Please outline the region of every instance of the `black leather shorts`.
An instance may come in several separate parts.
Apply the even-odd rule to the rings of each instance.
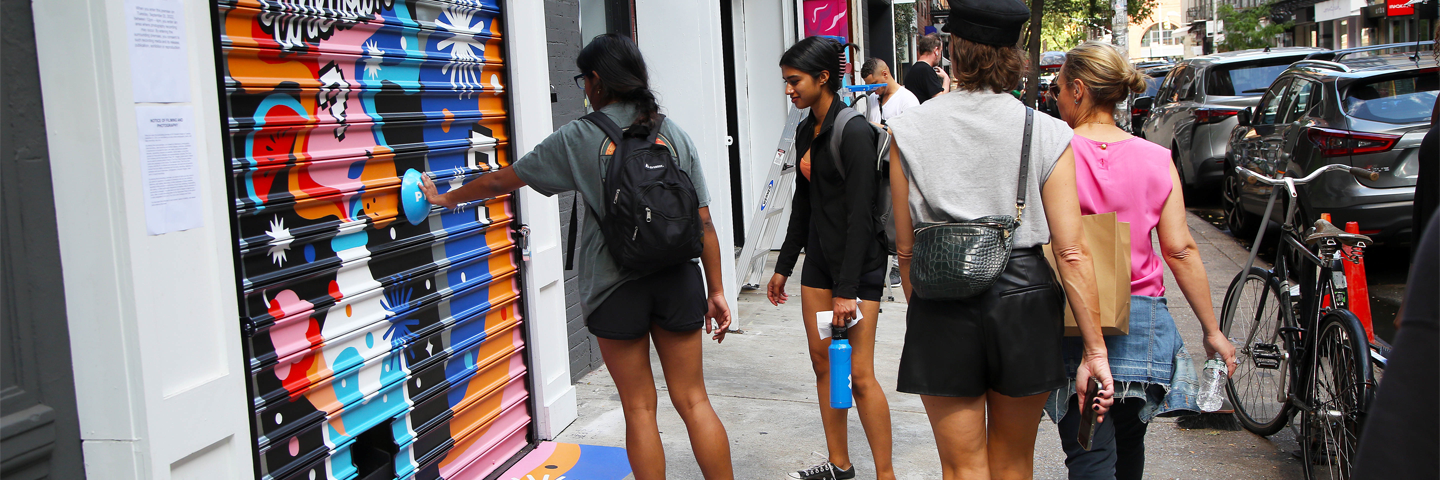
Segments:
[[[597,337],[616,340],[628,340],[641,338],[649,334],[652,324],[673,332],[687,332],[697,330],[703,326],[707,305],[704,281],[698,264],[687,261],[649,274],[641,278],[626,282],[619,287],[586,317],[586,323],[591,333]]]
[[[1005,270],[990,290],[965,300],[935,301],[912,295],[907,312],[907,329],[898,375],[898,391],[924,395],[959,397],[981,396],[989,389],[1014,398],[1048,392],[1065,386],[1068,380],[1063,370],[1062,351],[1064,295],[1039,247],[1014,251]]]

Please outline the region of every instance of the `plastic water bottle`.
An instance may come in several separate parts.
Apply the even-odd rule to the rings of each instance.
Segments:
[[[1221,408],[1225,394],[1225,388],[1228,369],[1220,355],[1217,353],[1204,363],[1202,374],[1202,383],[1198,398],[1199,407],[1204,412],[1214,412]]]
[[[841,409],[851,408],[853,404],[851,381],[851,363],[852,349],[848,341],[846,326],[832,328],[832,343],[829,349],[830,375],[830,401],[832,408]]]

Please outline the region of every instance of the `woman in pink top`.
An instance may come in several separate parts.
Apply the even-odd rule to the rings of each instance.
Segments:
[[[1195,399],[1199,387],[1193,365],[1166,305],[1162,261],[1169,266],[1203,328],[1206,358],[1219,354],[1234,371],[1234,348],[1218,327],[1204,267],[1188,228],[1181,186],[1167,149],[1126,133],[1113,123],[1114,106],[1131,91],[1144,91],[1143,77],[1109,44],[1089,42],[1070,51],[1057,79],[1061,89],[1056,102],[1062,118],[1075,130],[1071,145],[1075,156],[1077,193],[1083,214],[1116,212],[1118,221],[1129,222],[1131,231],[1131,298],[1129,335],[1105,336],[1115,391],[1113,405],[1094,435],[1090,451],[1078,446],[1079,412],[1076,408],[1074,383],[1052,394],[1046,411],[1058,422],[1070,479],[1095,478],[1138,479],[1143,477],[1145,430],[1154,417],[1198,412]],[[1066,372],[1073,371],[1081,356],[1078,339],[1068,338],[1065,346]],[[1152,248],[1152,231],[1158,233],[1160,252]]]

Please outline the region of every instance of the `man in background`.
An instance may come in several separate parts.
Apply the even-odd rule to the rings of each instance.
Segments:
[[[908,108],[920,105],[920,100],[907,88],[898,83],[886,63],[878,58],[870,57],[863,63],[860,73],[866,85],[883,83],[887,86],[868,95],[866,103],[870,105],[879,105],[879,108],[869,108],[865,113],[867,120],[876,124],[885,125],[888,120],[900,115]],[[892,256],[889,278],[890,285],[895,286],[901,285],[898,260]]]
[[[938,67],[941,63],[941,42],[937,34],[930,34],[917,38],[917,61],[910,66],[905,75],[906,79],[905,87],[922,103],[941,93],[949,92],[950,80],[948,73]]]
[[[909,107],[921,104],[912,92],[897,82],[885,61],[871,56],[863,64],[860,73],[866,85],[883,84],[887,86],[868,95],[867,102],[880,108],[867,109],[866,118],[872,123],[884,125],[887,120],[899,115]]]

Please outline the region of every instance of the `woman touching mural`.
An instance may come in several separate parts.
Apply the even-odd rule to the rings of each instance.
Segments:
[[[700,330],[703,325],[715,341],[722,341],[731,319],[721,278],[719,244],[706,206],[709,198],[694,146],[685,132],[662,116],[648,83],[648,72],[638,47],[629,38],[608,34],[595,37],[576,59],[585,93],[597,113],[563,126],[512,165],[455,188],[452,183],[443,194],[427,177],[420,186],[430,202],[450,209],[461,203],[502,195],[527,185],[546,196],[575,190],[589,207],[577,242],[580,286],[587,326],[597,338],[605,362],[615,380],[625,414],[627,451],[636,479],[665,479],[665,461],[656,420],[656,392],[650,363],[649,344],[653,339],[663,367],[670,396],[687,427],[696,458],[707,480],[733,478],[727,434],[709,402],[703,379]],[[634,163],[639,157],[663,162],[656,165],[645,162],[644,169],[665,169],[669,157],[694,191],[679,188],[690,201],[695,215],[704,271],[687,255],[678,263],[641,270],[625,266],[626,254],[604,225],[622,221],[603,213],[612,199],[610,184],[602,180],[602,172],[615,172],[612,162]],[[636,137],[653,143],[652,157],[622,156],[619,147],[632,144]],[[657,206],[657,215],[662,222],[670,220]],[[627,126],[620,139],[616,139],[619,125]],[[646,207],[646,222],[653,217]],[[608,136],[606,127],[615,127]]]

